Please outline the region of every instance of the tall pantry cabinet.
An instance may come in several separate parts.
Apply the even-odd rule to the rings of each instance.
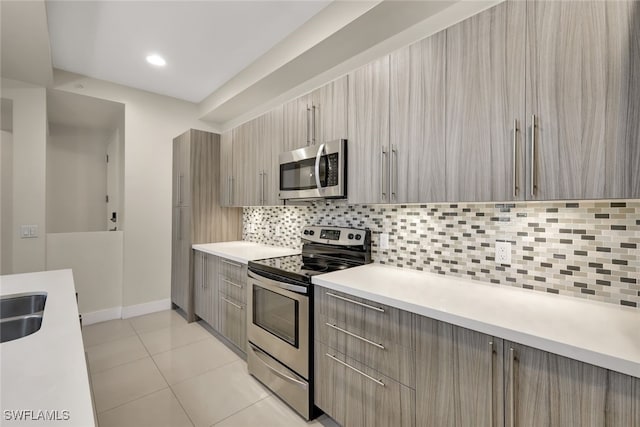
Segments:
[[[237,208],[224,208],[220,206],[220,135],[192,129],[173,139],[173,146],[172,261],[171,290],[171,300],[174,305],[184,310],[189,321],[195,320],[193,290],[193,267],[194,259],[191,248],[192,244],[237,240],[241,240],[242,210]]]

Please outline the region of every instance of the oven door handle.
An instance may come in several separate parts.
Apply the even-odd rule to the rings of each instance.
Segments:
[[[257,358],[261,362],[273,373],[277,376],[286,381],[293,382],[304,390],[307,390],[308,384],[284,373],[273,367],[269,364],[266,358],[268,355],[258,348],[249,342],[249,346],[253,351]]]
[[[321,144],[318,150],[315,161],[315,179],[318,190],[322,189],[320,177],[319,178],[320,170],[320,163],[322,155],[325,149],[325,144]]]
[[[305,295],[308,294],[308,289],[304,286],[290,284],[273,280],[257,274],[250,271],[248,271],[248,276],[253,279],[259,282],[259,284],[282,289]]]

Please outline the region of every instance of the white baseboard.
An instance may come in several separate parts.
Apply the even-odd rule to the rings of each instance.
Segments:
[[[115,307],[86,313],[82,313],[82,318],[83,326],[87,326],[96,323],[117,319],[125,319],[161,311],[167,310],[171,308],[171,299],[164,299],[146,303],[122,307]]]
[[[112,308],[91,312],[86,313],[82,313],[82,322],[83,326],[115,319],[120,319],[122,312],[122,307],[112,307]]]
[[[146,303],[129,306],[122,307],[122,318],[124,319],[143,315],[166,310],[171,309],[171,299],[165,299],[153,301]]]

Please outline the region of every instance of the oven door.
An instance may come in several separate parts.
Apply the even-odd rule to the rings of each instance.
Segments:
[[[306,147],[280,154],[279,159],[280,168],[279,179],[279,199],[322,198],[337,198],[346,197],[346,140],[337,140],[316,146]]]
[[[309,379],[309,299],[307,295],[296,292],[297,287],[300,291],[305,290],[304,286],[291,285],[260,276],[253,272],[249,272],[248,317],[248,341],[253,344],[304,378]]]

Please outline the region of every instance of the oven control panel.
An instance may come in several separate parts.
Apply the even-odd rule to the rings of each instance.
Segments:
[[[324,243],[333,245],[354,246],[363,246],[370,243],[370,230],[338,227],[322,226],[307,226],[303,228],[302,239],[311,242]]]

